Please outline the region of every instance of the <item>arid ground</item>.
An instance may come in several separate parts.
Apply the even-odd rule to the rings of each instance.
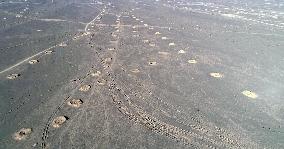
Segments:
[[[167,149],[182,148],[260,148],[279,149],[284,148],[284,12],[284,2],[271,0],[261,1],[252,0],[242,1],[226,0],[222,1],[164,0],[11,0],[0,2],[0,149],[63,148],[102,149],[127,148],[131,149],[154,148]]]

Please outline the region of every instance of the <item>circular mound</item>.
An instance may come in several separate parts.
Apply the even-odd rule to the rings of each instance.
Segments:
[[[80,107],[83,103],[84,102],[80,99],[73,99],[71,100],[67,103],[67,104],[72,107],[76,108]]]
[[[113,59],[114,58],[105,58],[104,62],[105,61],[107,63],[111,63]]]
[[[55,128],[58,128],[62,126],[62,124],[64,124],[68,118],[65,116],[60,116],[56,117],[52,122],[52,126]]]
[[[188,63],[192,64],[196,64],[198,62],[196,60],[192,59],[187,61],[189,62]]]
[[[101,79],[96,82],[100,85],[105,85],[106,84],[106,80],[105,79]]]
[[[219,73],[213,72],[215,73],[210,73],[210,77],[211,76],[215,78],[222,78],[223,76],[224,75]]]
[[[55,51],[48,50],[50,51],[45,51],[45,54],[51,54]]]
[[[39,62],[39,60],[31,60],[30,59],[29,64],[35,64]]]
[[[158,54],[160,55],[167,56],[171,54],[168,52],[159,51]]]
[[[183,50],[179,50],[178,53],[179,54],[185,54],[187,52]]]
[[[66,47],[67,45],[67,44],[63,42],[64,43],[60,43],[59,46],[62,47]]]
[[[94,72],[96,73],[91,73],[91,76],[96,77],[100,76],[101,74],[101,72],[99,71]]]
[[[160,32],[156,32],[155,35],[160,35],[161,33]]]
[[[149,64],[150,65],[155,66],[153,65],[157,65],[157,62],[153,61],[150,61]]]
[[[242,94],[250,98],[254,99],[258,97],[259,96],[255,93],[251,91],[247,90],[246,90],[242,92]]]
[[[7,80],[8,79],[12,80],[17,78],[21,75],[19,74],[11,74],[7,76]]]
[[[139,73],[141,71],[138,69],[131,69],[130,72],[135,73]]]
[[[18,141],[26,139],[26,138],[32,131],[32,129],[30,128],[23,128],[21,129],[13,135],[13,138]]]
[[[149,40],[143,40],[143,43],[149,43]]]
[[[88,90],[92,87],[89,85],[84,85],[80,87],[79,90],[80,91],[85,92],[90,91]]]
[[[116,49],[114,48],[108,48],[109,51],[114,51]]]

